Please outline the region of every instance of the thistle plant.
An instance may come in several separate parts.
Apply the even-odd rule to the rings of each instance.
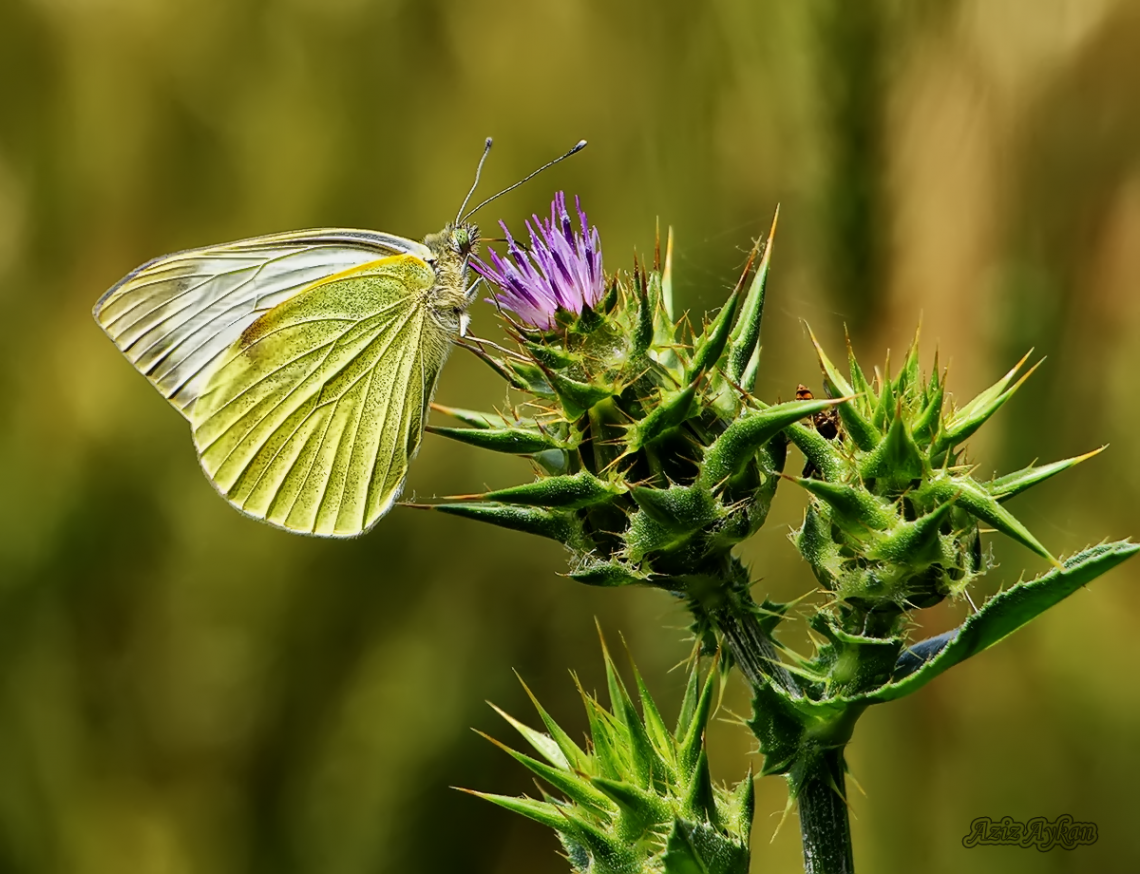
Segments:
[[[853,871],[845,792],[844,747],[865,707],[906,695],[959,661],[983,650],[1137,551],[1132,543],[1103,544],[1058,562],[1003,502],[1098,452],[986,479],[967,459],[965,443],[1013,394],[1033,370],[1018,377],[1025,360],[968,404],[954,405],[946,389],[946,374],[922,374],[917,336],[896,377],[887,366],[868,377],[849,349],[846,375],[817,347],[826,395],[769,405],[754,395],[760,359],[760,332],[775,229],[753,248],[739,281],[718,313],[696,325],[673,314],[672,238],[645,263],[608,276],[603,272],[600,236],[576,202],[576,222],[560,193],[548,219],[532,218],[525,247],[506,229],[506,254],[474,265],[489,286],[515,348],[477,341],[471,348],[516,391],[517,404],[493,413],[440,407],[467,427],[432,427],[438,434],[489,450],[529,457],[537,475],[532,482],[435,504],[438,510],[557,540],[570,550],[570,578],[592,586],[655,586],[684,601],[702,652],[721,651],[724,665],[738,667],[754,693],[751,727],[764,758],[762,773],[786,776],[790,804],[797,803],[807,872]],[[644,722],[637,721],[622,689],[611,679],[612,716],[590,703],[595,753],[573,752],[544,713],[549,739],[527,729],[522,733],[551,763],[540,776],[565,794],[575,810],[554,802],[499,802],[558,830],[577,871],[668,871],[644,835],[668,833],[684,781],[659,763],[632,781],[601,762],[607,756],[637,763],[646,732],[656,755],[667,759],[665,735],[649,726],[651,705],[643,692]],[[732,550],[765,522],[777,485],[793,480],[808,493],[804,522],[792,539],[821,586],[805,617],[817,643],[812,653],[795,653],[779,642],[780,625],[795,614],[788,605],[752,600],[750,574]],[[1013,585],[977,608],[957,630],[926,640],[909,640],[913,612],[960,596],[991,567],[982,538],[988,529],[1013,538],[1054,565],[1043,577]],[[652,796],[634,817],[598,780],[622,780]],[[747,836],[724,825],[733,818],[710,813],[704,824],[729,842]],[[586,834],[620,863],[583,862]],[[784,475],[789,444],[799,448],[807,462],[801,477]]]
[[[720,874],[747,874],[750,858],[748,845],[754,807],[753,777],[749,773],[732,792],[712,782],[704,741],[711,713],[716,672],[711,669],[701,684],[698,658],[693,660],[675,729],[669,729],[639,673],[633,666],[641,708],[640,716],[603,642],[603,653],[611,707],[608,711],[579,685],[591,733],[585,750],[577,744],[526,689],[546,730],[538,732],[495,708],[541,756],[545,763],[490,739],[564,797],[545,794],[543,801],[476,792],[472,793],[549,827],[558,834],[573,870],[579,874],[678,874],[696,871],[714,871]]]

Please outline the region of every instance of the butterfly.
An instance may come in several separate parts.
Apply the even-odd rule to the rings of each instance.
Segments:
[[[345,229],[300,230],[179,252],[148,261],[111,287],[94,306],[93,317],[124,355],[189,422],[202,469],[219,493],[243,513],[289,531],[328,537],[355,537],[370,529],[397,501],[421,442],[437,379],[454,343],[465,335],[476,285],[467,285],[467,264],[477,251],[480,231],[468,218],[481,207],[585,146],[585,141],[464,214],[491,145],[488,138],[472,189],[454,221],[420,241],[380,232]]]

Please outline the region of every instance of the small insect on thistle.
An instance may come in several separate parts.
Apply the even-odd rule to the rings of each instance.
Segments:
[[[419,448],[438,376],[455,340],[465,335],[476,284],[468,285],[467,265],[478,249],[479,229],[470,219],[482,207],[586,146],[585,141],[465,213],[493,141],[488,137],[473,183],[454,221],[421,242],[382,232],[345,229],[312,229],[265,236],[161,256],[132,271],[99,299],[92,312],[97,322],[128,359],[189,422],[202,468],[213,486],[240,512],[295,533],[351,538],[368,530],[391,508],[404,487],[409,464]]]

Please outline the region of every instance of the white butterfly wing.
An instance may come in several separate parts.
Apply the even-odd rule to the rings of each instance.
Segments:
[[[392,255],[409,254],[429,263],[433,256],[425,244],[393,235],[352,229],[317,229],[266,236],[162,256],[138,268],[105,293],[94,308],[93,316],[121,351],[177,409],[190,419],[193,403],[200,397],[221,357],[260,316],[328,276]]]
[[[258,318],[224,354],[189,416],[203,468],[217,489],[240,511],[291,531],[335,537],[354,537],[371,527],[391,507],[401,491],[422,436],[427,409],[440,370],[450,350],[452,335],[429,314],[425,297],[438,279],[426,262],[413,256],[392,256],[324,280]]]

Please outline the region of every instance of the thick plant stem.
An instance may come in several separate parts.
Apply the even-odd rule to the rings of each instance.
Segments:
[[[797,698],[801,694],[798,684],[789,671],[782,665],[776,648],[753,614],[736,612],[725,609],[713,611],[710,617],[723,635],[736,662],[750,685],[755,686],[768,682],[775,682]]]
[[[790,790],[797,793],[805,874],[852,874],[854,867],[845,785],[845,770],[842,745],[815,748],[792,766],[789,776]],[[737,665],[752,687],[760,688],[773,683],[795,698],[803,694],[793,675],[782,665],[775,645],[760,623],[745,590],[736,589],[738,597],[708,612],[709,618],[721,633]]]
[[[805,874],[852,874],[854,870],[851,838],[845,786],[843,748],[824,749],[802,776],[798,801]]]

